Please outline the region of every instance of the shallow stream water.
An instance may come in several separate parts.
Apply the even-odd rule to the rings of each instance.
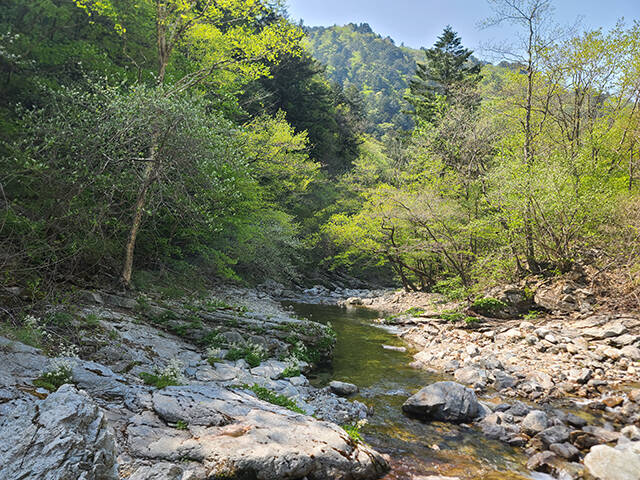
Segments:
[[[330,323],[338,335],[332,366],[316,372],[310,379],[315,386],[322,387],[333,379],[356,384],[361,392],[354,398],[374,408],[374,414],[362,431],[366,442],[392,458],[392,470],[384,480],[408,480],[420,476],[439,475],[478,480],[511,480],[552,478],[545,475],[529,473],[524,466],[527,459],[522,453],[500,442],[489,440],[473,428],[438,422],[427,423],[405,417],[400,407],[408,397],[424,386],[445,378],[407,366],[412,360],[412,351],[402,352],[383,349],[381,345],[406,346],[394,331],[371,323],[379,314],[361,309],[345,309],[334,306],[293,304],[292,307],[297,315],[323,323]]]

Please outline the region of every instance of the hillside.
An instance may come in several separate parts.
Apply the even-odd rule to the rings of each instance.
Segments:
[[[326,74],[331,80],[344,86],[355,85],[364,95],[366,115],[370,123],[369,132],[379,136],[389,129],[398,128],[407,130],[412,127],[412,120],[404,113],[408,107],[403,97],[408,87],[409,79],[415,74],[416,60],[423,57],[420,51],[395,45],[393,39],[376,34],[368,24],[350,24],[343,26],[321,27],[306,27],[307,39],[307,47],[313,56],[327,67]]]

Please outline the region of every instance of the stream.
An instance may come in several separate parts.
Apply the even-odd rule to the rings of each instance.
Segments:
[[[335,306],[299,304],[289,304],[296,314],[321,323],[329,323],[338,334],[332,365],[317,371],[310,377],[311,383],[321,388],[334,379],[356,384],[361,391],[353,398],[373,407],[375,412],[361,432],[365,441],[379,451],[391,456],[392,470],[384,480],[410,480],[417,476],[441,475],[476,480],[511,480],[552,478],[546,475],[528,472],[525,466],[527,458],[522,452],[500,442],[489,440],[474,428],[439,422],[427,423],[405,417],[400,407],[408,397],[426,385],[448,378],[408,367],[413,358],[410,349],[405,352],[383,349],[381,345],[406,346],[393,329],[372,323],[379,315],[375,312],[362,309],[345,309]]]

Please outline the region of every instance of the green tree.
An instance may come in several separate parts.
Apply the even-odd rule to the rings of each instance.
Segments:
[[[463,47],[461,38],[453,31],[451,27],[447,26],[432,48],[424,50],[426,58],[426,62],[418,62],[414,78],[410,83],[410,93],[407,98],[414,108],[414,116],[423,121],[430,122],[434,120],[440,101],[446,101],[451,97],[453,90],[463,84],[476,85],[480,79],[479,75],[481,66],[472,59],[472,51]]]

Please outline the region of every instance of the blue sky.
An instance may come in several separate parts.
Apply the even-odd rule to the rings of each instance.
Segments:
[[[376,32],[386,36],[391,36],[399,45],[402,41],[408,46],[416,48],[423,46],[430,47],[446,25],[450,24],[461,35],[464,45],[475,50],[482,58],[481,44],[489,42],[499,42],[509,37],[510,31],[505,27],[495,27],[484,30],[478,28],[477,23],[491,14],[491,10],[486,0],[288,0],[290,17],[294,20],[303,19],[305,24],[311,26],[320,25],[327,26],[352,22],[357,23],[369,23]],[[615,25],[618,18],[624,17],[627,24],[640,19],[640,0],[554,0],[555,17],[558,22],[564,24],[573,24],[578,16],[582,17],[582,29],[602,27],[608,29]]]

